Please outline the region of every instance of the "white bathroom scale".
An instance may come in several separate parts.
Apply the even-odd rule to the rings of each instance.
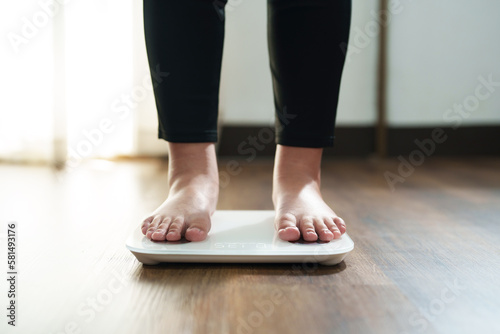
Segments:
[[[241,263],[317,263],[325,265],[334,265],[342,262],[349,252],[353,250],[354,244],[350,237],[345,232],[340,239],[335,239],[329,242],[308,242],[301,240],[294,242],[283,241],[279,239],[274,227],[274,220],[275,212],[271,210],[220,210],[213,214],[211,222],[211,229],[206,239],[199,242],[191,242],[184,240],[174,242],[170,241],[153,241],[144,236],[138,226],[126,241],[126,246],[135,256],[139,262],[148,265],[154,265],[164,262],[192,262]]]

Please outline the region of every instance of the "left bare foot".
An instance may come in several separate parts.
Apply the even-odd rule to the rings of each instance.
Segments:
[[[346,225],[324,201],[320,191],[320,171],[322,148],[308,148],[277,145],[273,179],[273,202],[276,213],[275,224],[280,239],[287,241],[294,241],[299,239],[301,235],[305,241],[330,241],[340,237],[346,230]]]

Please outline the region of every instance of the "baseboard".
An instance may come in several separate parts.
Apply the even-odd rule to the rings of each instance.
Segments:
[[[493,126],[463,126],[456,129],[444,127],[411,127],[391,128],[387,129],[387,151],[389,156],[394,156],[410,154],[415,150],[426,150],[433,155],[500,155],[500,125]],[[269,135],[273,129],[263,126],[221,126],[218,151],[218,156],[235,156],[251,154],[261,157],[274,155],[275,151],[274,137],[271,141]],[[337,126],[335,134],[335,147],[325,149],[324,156],[367,156],[375,153],[375,127],[370,126],[362,127]]]
[[[474,156],[484,155],[488,156],[495,155],[500,155],[500,125],[494,126],[462,126],[455,129],[451,127],[392,128],[387,132],[388,152],[389,156],[407,155],[416,150],[421,150],[422,142],[426,142],[431,149],[432,146],[431,141],[435,142],[435,147],[433,155],[450,156],[466,155],[470,156]]]

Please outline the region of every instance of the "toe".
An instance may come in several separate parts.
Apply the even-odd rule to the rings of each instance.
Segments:
[[[168,233],[166,235],[166,239],[169,241],[176,241],[180,240],[182,235],[184,223],[184,219],[181,217],[176,217],[172,222],[169,227],[168,229]]]
[[[153,234],[163,219],[163,217],[159,216],[155,216],[148,228],[146,232],[146,237],[150,239],[151,239],[152,234]]]
[[[157,228],[151,236],[152,241],[153,240],[160,241],[165,240],[165,238],[166,232],[169,226],[171,219],[172,218],[168,217],[164,219],[163,220],[160,224],[159,224]]]
[[[334,239],[334,235],[330,229],[327,226],[323,220],[319,218],[315,218],[314,221],[314,226],[320,240],[323,241],[330,241]]]
[[[306,216],[307,217],[302,217],[299,224],[300,228],[300,230],[305,241],[315,241],[318,239],[318,235],[316,234],[314,224],[314,220],[312,217]]]
[[[294,241],[300,239],[300,232],[297,226],[297,221],[295,216],[291,214],[285,214],[277,217],[275,225],[278,231],[278,236],[281,240],[288,241]]]
[[[208,232],[210,228],[210,217],[197,217],[191,219],[186,223],[187,227],[185,234],[185,238],[190,241],[202,241],[206,239]]]
[[[336,225],[338,228],[341,234],[344,234],[346,231],[346,225],[342,218],[338,217],[335,217],[333,220]]]
[[[334,222],[334,218],[326,218],[324,221],[326,225],[333,234],[334,235],[334,239],[340,238],[341,237],[341,233],[338,227]]]
[[[141,230],[144,235],[146,235],[146,233],[150,225],[154,218],[154,216],[151,216],[143,220],[141,227]]]

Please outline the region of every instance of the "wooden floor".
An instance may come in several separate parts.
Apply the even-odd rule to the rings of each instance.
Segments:
[[[16,329],[7,328],[3,302],[1,333],[366,333],[500,333],[500,158],[431,158],[417,168],[391,191],[384,176],[385,172],[397,173],[399,160],[333,160],[323,162],[323,193],[326,200],[348,224],[348,232],[356,246],[342,264],[332,267],[316,267],[312,265],[173,264],[143,267],[125,247],[125,240],[144,215],[155,208],[166,196],[166,164],[156,160],[133,162],[90,161],[63,173],[45,167],[0,165],[0,216],[2,239],[0,259],[6,275],[6,252],[5,237],[8,221],[17,221],[19,274]],[[272,160],[257,160],[244,164],[236,158],[242,165],[242,173],[232,177],[221,191],[218,209],[272,209],[271,194]],[[0,293],[6,301],[7,282],[2,278]],[[220,160],[220,170],[225,171],[227,160]]]

